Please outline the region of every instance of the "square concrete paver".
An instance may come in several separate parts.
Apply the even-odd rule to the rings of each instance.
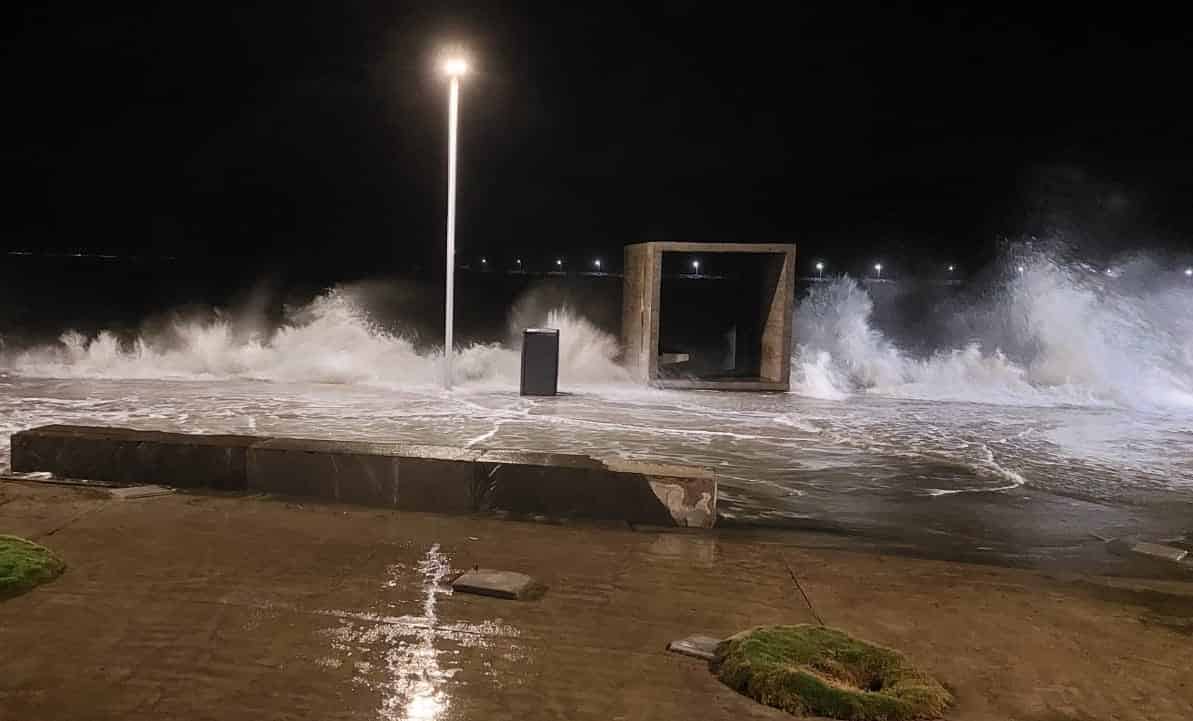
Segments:
[[[672,652],[711,662],[715,657],[715,652],[722,639],[701,635],[695,635],[670,642],[667,649]]]
[[[505,599],[524,599],[542,596],[546,589],[529,576],[518,572],[479,568],[467,571],[458,577],[452,584],[453,590],[458,593],[468,593]]]

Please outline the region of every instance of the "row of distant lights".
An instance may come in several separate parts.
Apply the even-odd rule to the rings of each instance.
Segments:
[[[694,258],[691,262],[691,267],[693,271],[698,272],[700,268],[700,261]],[[822,273],[825,267],[824,262],[819,261],[814,265],[817,271]],[[602,268],[602,261],[599,259],[593,259],[593,267],[598,270]],[[882,263],[877,263],[873,266],[876,273],[881,274],[883,267]],[[555,266],[562,268],[564,264],[563,259],[555,259]],[[523,266],[523,262],[520,258],[515,260],[515,264],[520,268]],[[482,266],[487,266],[487,258],[483,257],[480,260]],[[950,273],[955,271],[955,265],[949,265],[947,269]],[[1187,272],[1187,274],[1193,274],[1193,272]],[[1022,265],[1019,270],[1022,272]]]
[[[825,268],[825,263],[822,261],[817,261],[814,266],[818,274],[822,275]],[[873,267],[877,277],[881,277],[881,273],[884,267],[882,263],[875,263]],[[948,273],[951,273],[955,271],[955,266],[951,264],[947,266]]]
[[[823,273],[825,266],[824,262],[819,261],[814,265],[818,273]],[[1188,267],[1183,272],[1186,277],[1193,278],[1193,267]],[[873,267],[876,273],[880,276],[883,266],[881,263],[876,263]],[[1025,266],[1019,265],[1015,268],[1019,274],[1025,273]],[[947,272],[952,273],[956,270],[955,266],[951,264],[947,266]]]
[[[697,258],[691,261],[691,266],[694,271],[698,272],[700,267],[700,262]],[[600,258],[592,260],[593,267],[597,270],[602,269],[602,262]],[[559,268],[563,268],[564,262],[562,259],[555,259],[555,266]],[[523,261],[519,258],[515,260],[515,263],[520,269],[523,265]],[[483,257],[480,260],[482,266],[487,266],[487,258]],[[818,266],[823,265],[818,263]]]
[[[599,259],[594,259],[592,264],[595,269],[600,270],[602,267],[602,261]],[[564,264],[563,259],[556,259],[555,262],[556,267],[562,268]],[[520,268],[523,266],[523,262],[520,258],[515,260],[515,264]],[[483,257],[480,260],[482,266],[487,266],[487,258]],[[697,261],[696,265],[698,265]]]
[[[825,263],[822,261],[817,261],[814,266],[818,274],[822,274],[825,268]],[[700,266],[700,262],[697,258],[691,261],[691,267],[694,272],[699,272]],[[873,269],[879,278],[883,269],[883,263],[875,263]],[[593,268],[598,271],[602,268],[602,260],[598,258],[592,261]],[[1184,275],[1193,279],[1193,267],[1184,269]],[[562,268],[564,264],[563,259],[555,259],[555,267]],[[1019,274],[1025,273],[1025,267],[1022,265],[1018,265],[1016,269]],[[948,273],[953,273],[956,269],[955,265],[951,264],[947,266]],[[519,268],[522,268],[524,262],[519,258],[514,261]],[[482,266],[487,266],[487,258],[483,257],[480,260]]]

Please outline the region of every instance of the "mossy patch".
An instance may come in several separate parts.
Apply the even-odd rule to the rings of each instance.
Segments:
[[[901,653],[856,639],[839,630],[813,625],[760,626],[735,635],[719,644],[712,666],[721,681],[739,692],[767,705],[798,715],[816,715],[853,721],[901,721],[938,718],[953,701],[951,694],[932,677],[915,667]]]
[[[25,592],[39,584],[54,579],[65,570],[65,563],[50,550],[33,542],[13,536],[0,535],[0,599],[8,598]]]

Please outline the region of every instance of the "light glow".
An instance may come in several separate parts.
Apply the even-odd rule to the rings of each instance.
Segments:
[[[433,721],[439,718],[446,705],[438,693],[427,692],[411,697],[406,706],[406,717],[411,721]]]
[[[452,56],[444,60],[442,64],[442,69],[444,73],[450,77],[457,78],[466,75],[469,71],[469,64],[467,60],[460,56]]]

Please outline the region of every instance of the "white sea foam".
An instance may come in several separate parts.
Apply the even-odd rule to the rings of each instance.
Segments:
[[[845,277],[817,285],[800,301],[794,316],[793,391],[802,395],[840,402],[857,393],[903,398],[1023,405],[1103,405],[1181,413],[1193,411],[1193,283],[1156,281],[1153,267],[1121,266],[1110,274],[1041,257],[1016,261],[1025,271],[1012,273],[977,306],[954,311],[960,332],[928,352],[909,353],[876,325],[874,299],[859,282]],[[227,315],[175,321],[165,330],[128,340],[106,331],[91,337],[65,332],[56,345],[0,352],[0,368],[26,377],[129,379],[249,379],[408,388],[436,386],[441,380],[441,350],[418,347],[409,339],[378,327],[352,291],[333,290],[289,314],[282,326],[269,331]],[[511,311],[512,326],[543,323],[560,329],[560,382],[568,386],[601,384],[615,395],[641,393],[618,362],[618,340],[567,307],[547,311],[545,301],[523,299]],[[476,344],[456,350],[454,382],[471,387],[515,387],[520,373],[515,333],[510,344]],[[900,318],[902,324],[914,326],[916,318]]]
[[[441,381],[442,350],[419,351],[409,339],[384,331],[370,320],[366,311],[347,293],[332,290],[290,315],[286,322],[272,333],[246,332],[227,318],[175,321],[167,332],[123,342],[110,331],[89,338],[72,331],[63,334],[58,344],[12,352],[0,362],[15,373],[31,377],[176,380],[197,379],[247,379],[409,387],[432,385]],[[560,329],[560,380],[566,383],[617,383],[629,376],[615,361],[618,350],[616,340],[566,308],[549,311],[544,324]],[[466,384],[517,384],[519,373],[518,351],[498,344],[475,344],[457,350],[453,365],[454,381]]]
[[[1022,405],[1048,404],[1113,405],[1141,409],[1183,412],[1193,410],[1193,286],[1158,282],[1149,288],[1124,281],[1122,273],[1109,275],[1039,257],[1009,279],[993,300],[974,312],[969,324],[976,334],[957,346],[940,348],[925,356],[914,356],[899,348],[873,325],[874,300],[857,281],[844,277],[814,288],[796,310],[794,334],[798,344],[793,359],[793,390],[806,396],[836,400],[860,392],[898,397]]]

